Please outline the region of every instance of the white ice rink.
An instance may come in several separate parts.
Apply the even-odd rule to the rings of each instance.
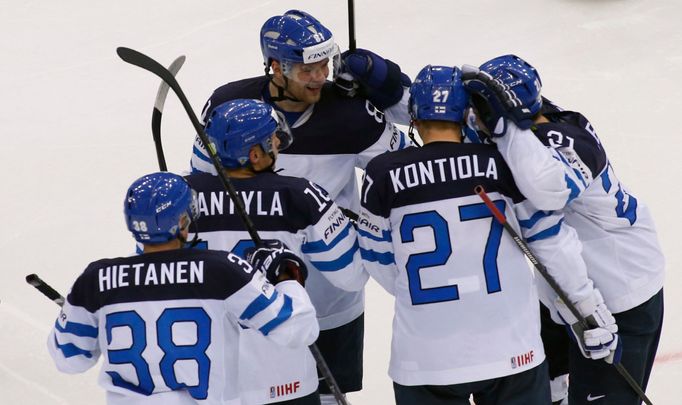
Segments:
[[[128,254],[134,246],[121,216],[124,191],[134,178],[157,169],[150,129],[151,112],[159,81],[150,73],[122,62],[115,53],[116,46],[134,47],[166,65],[182,53],[188,58],[178,78],[197,111],[215,87],[228,81],[262,74],[258,32],[265,18],[297,7],[311,12],[334,32],[343,49],[348,45],[345,0],[296,1],[234,0],[176,1],[0,0],[0,106],[1,222],[4,229],[0,237],[0,404],[103,404],[103,391],[96,385],[97,369],[76,377],[58,373],[47,353],[45,341],[59,309],[24,281],[24,275],[35,272],[64,294],[78,274],[94,259]],[[477,64],[502,53],[516,53],[536,65],[542,76],[545,95],[567,108],[576,108],[591,118],[617,172],[632,193],[652,207],[667,260],[666,314],[663,334],[648,393],[655,404],[682,404],[682,251],[677,234],[681,231],[679,178],[682,173],[682,0],[498,0],[458,1],[356,0],[357,46],[370,49],[399,63],[412,78],[426,64]],[[371,281],[367,293],[364,391],[349,396],[354,405],[390,404],[394,399],[387,373],[393,301]],[[170,170],[187,170],[193,137],[192,129],[175,96],[170,93],[164,114],[163,139]]]

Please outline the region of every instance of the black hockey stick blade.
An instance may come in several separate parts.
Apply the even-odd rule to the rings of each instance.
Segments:
[[[506,220],[503,213],[498,209],[488,196],[483,187],[479,185],[475,187],[474,191],[483,201],[496,219],[510,235],[516,244],[541,275],[585,329],[590,328],[586,319],[581,314],[552,276],[548,272],[546,268],[535,256],[528,245],[522,239]],[[647,405],[653,405],[651,401],[646,395],[637,382],[625,368],[621,363],[615,363],[614,366],[620,375],[625,379],[628,384]]]
[[[124,47],[118,47],[116,51],[120,58],[126,62],[141,68],[155,74],[168,84],[171,89],[175,92],[184,108],[197,134],[203,143],[210,158],[223,185],[234,202],[238,214],[244,223],[249,234],[256,245],[262,245],[262,240],[259,236],[251,220],[245,210],[243,202],[236,192],[230,180],[225,176],[223,166],[205,132],[203,126],[199,121],[182,89],[173,75],[164,67],[156,61],[148,56],[132,49]]]
[[[163,150],[161,138],[161,123],[163,110],[166,98],[170,87],[165,81],[162,81],[158,89],[157,95],[155,100],[151,123],[153,139],[155,144],[156,152],[160,171],[167,171],[167,166]],[[172,62],[168,69],[169,72],[175,77],[187,58],[183,55],[181,55]]]
[[[51,300],[60,306],[63,306],[65,299],[62,295],[55,290],[38,276],[35,274],[30,274],[26,276],[26,282],[34,287]]]

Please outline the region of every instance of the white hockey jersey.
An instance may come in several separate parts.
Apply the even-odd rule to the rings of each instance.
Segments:
[[[563,219],[560,214],[536,210],[515,187],[510,170],[492,145],[434,142],[419,148],[383,154],[369,163],[363,182],[361,215],[358,221],[361,251],[367,270],[396,300],[389,376],[401,385],[447,385],[491,379],[521,372],[539,365],[545,358],[540,335],[539,311],[534,276],[521,252],[474,191],[476,185],[482,185],[513,227],[533,245],[537,255],[543,258],[549,271],[565,289],[573,301],[582,299],[593,291],[581,259],[576,235],[562,225]]]
[[[277,162],[277,167],[283,175],[305,178],[321,186],[338,205],[357,213],[359,209],[359,195],[355,168],[363,169],[371,158],[386,151],[399,150],[412,145],[411,141],[395,126],[384,119],[384,114],[362,97],[348,98],[340,95],[335,91],[332,83],[328,82],[323,88],[320,101],[307,109],[295,123],[289,123],[294,137],[293,145],[280,153]],[[321,279],[308,281],[316,284],[321,297],[325,297],[327,304],[326,310],[319,306],[320,302],[311,297],[319,315],[321,329],[326,330],[340,327],[359,317],[364,311],[364,291],[345,291]],[[213,108],[227,101],[239,98],[261,99],[271,104],[267,88],[268,80],[264,75],[229,83],[216,89],[204,107],[202,117],[208,117]],[[198,136],[194,143],[191,165],[192,173],[216,173]],[[401,124],[408,124],[407,107],[408,91],[400,102],[386,111],[389,117],[402,120]]]
[[[335,303],[325,296],[325,287],[330,284],[348,291],[362,290],[369,276],[363,268],[355,229],[337,206],[322,189],[307,180],[269,173],[262,173],[252,178],[231,180],[245,203],[245,207],[262,239],[279,239],[303,259],[310,272],[305,286],[315,306],[319,309],[318,316],[321,321],[341,315],[334,310]],[[278,347],[254,331],[244,329],[240,347],[240,385],[244,404],[261,404],[289,400],[310,394],[318,388],[318,378],[315,361],[307,347],[291,349]],[[241,255],[245,249],[254,245],[217,175],[203,174],[188,175],[187,180],[198,193],[198,205],[200,216],[197,222],[200,237],[210,249],[225,249]],[[349,311],[363,310],[351,307]]]
[[[107,403],[111,405],[155,404],[241,404],[237,383],[239,371],[237,365],[240,327],[254,329],[272,343],[288,347],[305,347],[315,341],[319,332],[314,309],[302,287],[294,281],[286,281],[273,286],[244,260],[230,252],[181,249],[124,258],[104,259],[91,263],[75,282],[48,339],[48,349],[59,370],[68,373],[82,372],[95,365],[101,354],[104,359],[98,383],[107,390]]]
[[[545,99],[543,114],[550,122],[537,125],[533,132],[520,130],[512,123],[508,134],[496,140],[498,148],[513,172],[519,188],[535,205],[551,210],[562,210],[568,225],[575,229],[583,246],[582,253],[590,277],[601,292],[608,308],[614,313],[624,312],[647,301],[663,287],[665,264],[650,211],[642,201],[629,192],[616,176],[599,138],[589,121],[576,111],[562,111]],[[541,296],[547,296],[543,300],[551,309],[554,296],[546,285]]]

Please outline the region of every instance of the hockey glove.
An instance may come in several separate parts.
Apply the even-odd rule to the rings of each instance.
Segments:
[[[507,130],[507,119],[511,120],[521,129],[529,129],[533,124],[533,116],[527,108],[523,107],[514,92],[495,79],[490,74],[470,65],[462,65],[462,79],[471,96],[471,102],[489,131],[491,137],[503,136]]]
[[[577,344],[583,356],[589,359],[603,359],[610,364],[619,363],[622,352],[622,342],[617,334],[618,329],[615,319],[606,306],[599,291],[595,288],[591,296],[574,305],[585,319],[589,325],[586,329],[558,297],[555,303],[559,315],[566,325],[571,337]]]
[[[245,252],[246,258],[256,270],[260,271],[265,274],[268,281],[274,285],[281,281],[290,280],[295,280],[304,286],[308,273],[307,268],[301,259],[297,256],[282,242],[278,240],[265,240],[262,246],[248,248]]]
[[[344,94],[351,97],[357,94],[367,99],[379,109],[383,110],[396,104],[403,98],[404,87],[409,87],[411,82],[408,76],[401,72],[400,68],[397,64],[370,51],[362,49],[357,49],[353,51],[346,51],[341,56],[339,66],[335,67],[335,83],[338,89]]]

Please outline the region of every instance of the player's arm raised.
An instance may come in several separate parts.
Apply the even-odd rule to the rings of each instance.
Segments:
[[[463,66],[463,76],[466,88],[470,92],[472,108],[467,121],[472,128],[486,134],[493,141],[512,171],[515,181],[521,192],[539,208],[545,210],[560,209],[583,191],[586,185],[579,172],[572,169],[566,158],[554,149],[549,149],[539,141],[531,129],[542,105],[540,94],[541,83],[536,71],[531,67],[525,66],[525,62],[512,55],[506,55],[492,60],[479,68],[467,65]],[[496,68],[504,65],[504,71]]]

